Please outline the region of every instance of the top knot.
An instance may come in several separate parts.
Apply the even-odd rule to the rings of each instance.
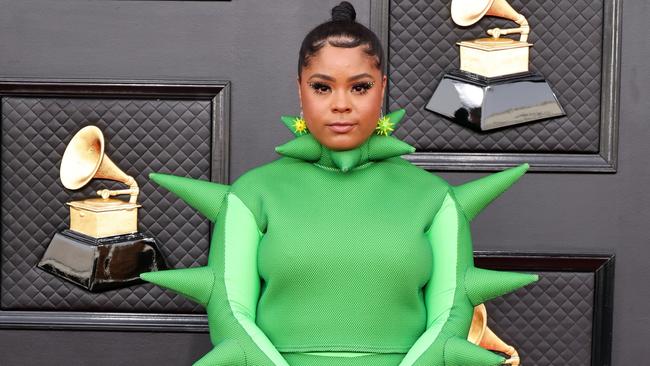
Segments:
[[[331,12],[332,14],[332,21],[355,22],[356,16],[356,12],[352,4],[346,1],[342,1],[341,3],[333,8]]]

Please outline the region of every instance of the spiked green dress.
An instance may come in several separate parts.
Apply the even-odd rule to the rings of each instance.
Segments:
[[[205,267],[145,273],[142,278],[180,293],[206,306],[214,349],[194,364],[214,366],[465,366],[501,365],[505,359],[466,341],[475,305],[514,290],[536,280],[534,275],[490,271],[474,268],[469,223],[491,200],[504,191],[526,171],[526,164],[453,188],[440,178],[413,165],[399,156],[415,151],[411,146],[390,136],[374,135],[357,148],[349,151],[330,151],[310,135],[297,133],[297,138],[275,149],[284,157],[246,173],[231,186],[154,173],[152,179],[175,193],[215,223],[208,263]],[[404,113],[400,111],[389,116],[395,124]]]

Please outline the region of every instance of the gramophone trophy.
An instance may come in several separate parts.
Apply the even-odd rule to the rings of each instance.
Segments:
[[[140,273],[167,268],[153,236],[138,232],[137,223],[137,209],[142,206],[137,203],[139,191],[137,182],[131,177],[118,168],[104,152],[105,142],[101,130],[94,126],[88,126],[81,129],[72,139],[66,148],[62,159],[60,173],[61,181],[66,188],[73,190],[79,189],[95,178],[119,181],[129,186],[129,189],[117,190],[104,189],[97,191],[98,197],[84,199],[66,203],[70,208],[70,229],[55,234],[40,262],[38,267],[82,287],[90,292],[96,292],[143,283],[139,278]],[[127,194],[131,197],[127,201],[112,197]]]
[[[515,348],[507,344],[496,335],[487,325],[487,311],[484,304],[480,304],[474,308],[474,312],[472,321],[467,340],[488,350],[495,351],[505,354],[509,357],[504,364],[508,365],[519,366],[520,364],[520,358]]]
[[[507,29],[494,28],[487,31],[489,37],[459,42],[460,50],[460,69],[445,74],[425,109],[438,113],[455,122],[479,131],[485,131],[565,115],[564,111],[550,87],[543,76],[529,71],[529,55],[532,44],[527,42],[530,27],[525,17],[516,11],[504,0],[452,0],[451,11],[453,21],[460,26],[468,26],[474,24],[487,15],[509,19],[517,23],[520,27]],[[519,41],[501,35],[520,33]]]

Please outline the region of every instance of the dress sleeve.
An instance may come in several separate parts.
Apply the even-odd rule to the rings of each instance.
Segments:
[[[251,366],[289,366],[268,338],[256,324],[255,319],[260,290],[260,279],[257,267],[257,255],[259,243],[262,237],[253,214],[235,194],[229,192],[217,218],[210,253],[208,267],[214,272],[214,283],[207,308],[211,338],[215,348],[194,365],[199,366],[206,365]]]
[[[472,344],[466,340],[473,313],[473,306],[467,297],[464,282],[467,269],[473,267],[473,256],[468,222],[450,190],[445,197],[426,234],[433,253],[432,274],[425,288],[424,297],[427,310],[427,324],[425,332],[417,339],[400,364],[400,366],[446,366],[469,365],[477,366],[500,365],[506,359]]]

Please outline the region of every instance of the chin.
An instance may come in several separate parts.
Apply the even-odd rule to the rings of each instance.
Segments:
[[[340,151],[353,149],[361,145],[366,140],[353,139],[347,140],[349,139],[335,139],[334,141],[330,140],[323,143],[325,146],[331,150]]]

